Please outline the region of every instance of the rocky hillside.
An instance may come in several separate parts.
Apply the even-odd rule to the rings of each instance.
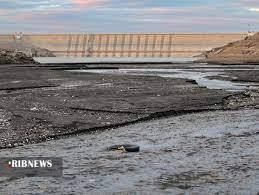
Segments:
[[[16,42],[8,42],[2,43],[0,44],[0,48],[8,50],[13,50],[24,53],[25,54],[29,56],[38,57],[55,57],[55,55],[50,51],[48,49],[36,47],[35,46],[28,43],[22,42],[23,41],[19,42],[18,41]]]
[[[18,52],[14,50],[0,49],[0,65],[7,64],[36,64],[38,63],[34,61],[32,57],[30,57],[25,54],[21,52]]]
[[[237,64],[248,63],[259,64],[259,33],[254,34],[256,35],[246,37],[245,39],[240,41],[234,42],[218,48],[216,48],[206,53],[205,54],[205,61],[213,63],[232,64]]]

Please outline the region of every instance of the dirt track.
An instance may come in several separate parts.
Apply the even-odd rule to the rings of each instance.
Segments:
[[[239,96],[243,98],[250,100],[237,105],[232,105],[231,98],[225,98],[232,93],[221,90],[210,90],[204,87],[200,87],[192,81],[183,79],[177,79],[146,76],[129,76],[89,74],[72,73],[63,71],[51,70],[46,67],[41,67],[26,65],[4,65],[0,67],[0,147],[3,148],[38,142],[82,132],[119,126],[142,120],[148,120],[162,116],[173,115],[178,115],[184,113],[227,108],[237,108],[240,106],[246,106],[254,103],[249,96]],[[225,105],[231,102],[231,105]]]

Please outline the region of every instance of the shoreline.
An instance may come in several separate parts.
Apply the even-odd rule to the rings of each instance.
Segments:
[[[172,110],[168,111],[155,113],[151,115],[141,118],[132,121],[128,121],[124,123],[120,123],[109,126],[103,126],[86,129],[79,130],[75,132],[58,135],[50,136],[42,139],[32,140],[28,143],[14,143],[11,145],[3,147],[0,147],[0,150],[2,150],[14,148],[21,146],[32,144],[36,144],[53,140],[56,140],[69,138],[74,136],[78,136],[88,134],[90,134],[94,132],[100,132],[108,130],[127,126],[139,123],[166,118],[170,117],[174,117],[183,115],[196,113],[209,112],[220,111],[224,111],[224,109],[208,109],[206,110],[200,110],[184,111],[180,111],[176,112]],[[249,106],[247,109],[251,109]],[[233,109],[236,110],[241,110],[239,109]]]
[[[203,59],[197,60],[194,62],[199,63],[207,63],[208,65],[212,64],[221,65],[245,65],[243,64],[250,65],[259,65],[259,60],[255,60],[247,59],[247,60],[242,58],[240,59],[236,58],[232,59],[226,59],[222,60],[222,58],[217,58],[219,59]]]

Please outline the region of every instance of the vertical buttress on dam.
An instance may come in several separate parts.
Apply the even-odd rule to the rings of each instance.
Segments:
[[[170,33],[166,34],[45,34],[23,35],[18,38],[14,35],[0,35],[0,46],[7,45],[10,43],[15,44],[23,43],[23,45],[31,45],[37,47],[45,48],[51,51],[55,56],[72,57],[191,57],[212,49],[226,44],[232,42],[240,40],[246,37],[248,33],[232,33],[224,34],[220,33],[210,34],[181,34]]]

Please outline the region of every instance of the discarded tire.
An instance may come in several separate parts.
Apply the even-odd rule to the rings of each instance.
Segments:
[[[140,147],[136,145],[127,144],[124,144],[120,145],[115,145],[108,147],[108,151],[115,151],[117,150],[127,152],[139,152],[140,148]]]

